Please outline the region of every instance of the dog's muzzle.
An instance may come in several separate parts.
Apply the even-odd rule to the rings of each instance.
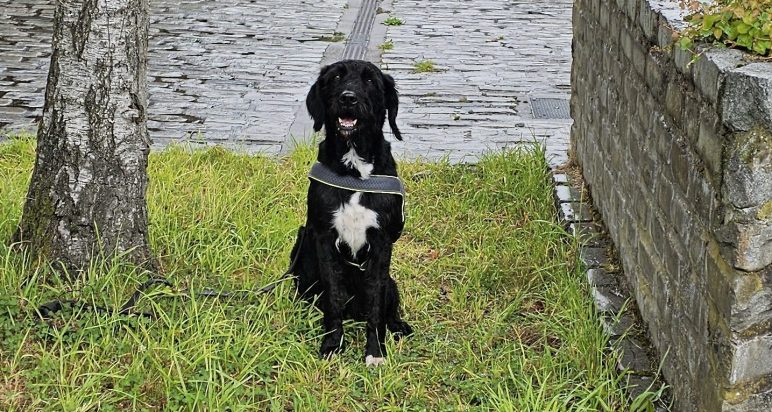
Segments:
[[[358,119],[347,114],[338,118],[337,128],[340,135],[347,139],[350,138],[356,129]],[[349,113],[354,111],[358,103],[358,99],[355,93],[349,90],[345,90],[338,96],[338,103],[343,113]]]
[[[337,127],[338,133],[343,137],[349,139],[356,129],[357,119],[353,118],[338,118],[338,122]]]

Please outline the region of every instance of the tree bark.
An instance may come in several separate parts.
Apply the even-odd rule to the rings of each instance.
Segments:
[[[55,9],[53,47],[46,92],[43,119],[37,134],[37,157],[21,221],[14,239],[35,258],[58,263],[70,272],[86,269],[95,258],[111,259],[116,252],[125,260],[149,268],[155,267],[148,243],[146,189],[148,180],[146,171],[150,144],[146,123],[147,93],[146,75],[148,32],[148,0],[57,0]]]

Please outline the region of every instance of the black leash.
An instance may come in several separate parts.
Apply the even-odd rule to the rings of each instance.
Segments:
[[[287,271],[278,279],[256,290],[230,291],[218,291],[208,288],[194,293],[189,289],[178,290],[178,292],[188,292],[188,294],[207,298],[228,298],[243,299],[251,296],[267,294],[275,289],[281,283],[294,277],[294,271],[300,255],[300,248],[303,244],[306,230],[300,230],[297,240],[299,247],[294,256]],[[118,315],[125,316],[133,315],[151,319],[155,318],[154,314],[147,312],[141,312],[133,310],[140,298],[146,294],[147,290],[157,285],[163,285],[173,289],[174,285],[167,279],[161,276],[154,276],[143,282],[117,312]],[[40,319],[44,320],[52,318],[54,314],[68,307],[78,308],[85,311],[92,311],[102,313],[112,313],[116,311],[104,306],[95,305],[73,299],[74,300],[54,300],[41,305],[37,309],[37,313]]]

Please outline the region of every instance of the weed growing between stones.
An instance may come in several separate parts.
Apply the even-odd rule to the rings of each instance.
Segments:
[[[351,349],[329,361],[316,358],[321,333],[319,312],[295,298],[291,281],[280,284],[273,292],[238,302],[189,296],[160,299],[176,292],[159,288],[139,302],[140,309],[157,313],[155,321],[71,309],[60,312],[50,325],[33,321],[32,308],[54,298],[74,298],[113,307],[120,306],[144,276],[124,265],[92,268],[87,278],[74,285],[60,284],[44,268],[36,269],[0,241],[0,410],[111,410],[122,409],[195,410],[524,410],[625,410],[620,377],[603,351],[607,344],[576,257],[576,246],[556,222],[552,191],[541,150],[492,153],[475,165],[405,162],[399,166],[407,188],[407,226],[395,247],[392,272],[401,287],[405,319],[415,326],[416,335],[397,343],[388,339],[389,356],[383,368],[366,368],[360,352]],[[177,146],[150,155],[148,199],[152,248],[163,266],[163,274],[181,288],[252,289],[274,280],[286,269],[295,231],[305,218],[306,174],[315,157],[315,149],[302,146],[286,158],[241,155],[219,148],[196,151]],[[34,141],[15,138],[0,147],[0,239],[8,239],[18,221],[34,159]],[[350,322],[346,335],[354,349],[363,345],[364,325]]]
[[[413,71],[416,73],[424,73],[440,71],[436,67],[434,62],[430,60],[423,60],[415,63]]]
[[[319,39],[320,41],[333,42],[340,42],[344,40],[345,38],[345,34],[341,32],[334,32],[330,35],[320,36]]]
[[[378,48],[383,51],[391,50],[394,48],[394,44],[392,40],[387,40],[387,41],[379,45]]]
[[[399,26],[403,24],[404,23],[401,19],[394,16],[391,16],[384,20],[383,24],[387,25],[388,26]]]

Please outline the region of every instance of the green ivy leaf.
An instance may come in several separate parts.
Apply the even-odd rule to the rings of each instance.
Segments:
[[[679,44],[682,49],[690,49],[693,44],[693,42],[691,38],[685,37],[681,37],[679,41]]]
[[[702,25],[704,29],[708,29],[712,28],[715,24],[717,22],[721,19],[721,15],[717,15],[713,14],[715,15],[709,15],[705,16],[703,20]]]
[[[760,54],[766,56],[768,52],[769,54],[769,49],[772,48],[772,41],[768,40],[761,40],[754,45],[754,51]],[[756,50],[755,46],[758,46],[759,50]]]
[[[752,43],[752,38],[750,35],[744,34],[739,34],[737,38],[737,44],[741,46],[746,48],[751,49]]]

